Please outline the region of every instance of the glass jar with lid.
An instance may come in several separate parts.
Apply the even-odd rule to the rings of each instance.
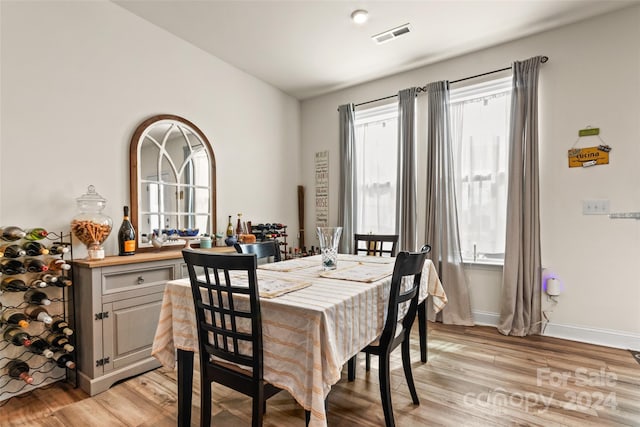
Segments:
[[[76,199],[79,213],[72,218],[71,225],[71,230],[76,238],[86,245],[88,252],[88,257],[91,261],[105,258],[105,253],[102,244],[108,237],[112,229],[112,219],[108,216],[102,213],[106,205],[106,199],[97,193],[94,186],[90,185],[86,194],[84,194]]]

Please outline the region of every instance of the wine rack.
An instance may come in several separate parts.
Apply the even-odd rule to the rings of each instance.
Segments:
[[[17,346],[3,338],[8,325],[0,320],[0,408],[6,404],[12,397],[23,394],[58,381],[66,381],[75,386],[77,381],[75,368],[59,367],[53,359],[31,351],[24,346]],[[60,287],[50,284],[48,286],[36,289],[45,293],[50,301],[50,305],[44,306],[54,320],[62,318],[67,322],[71,330],[75,331],[75,321],[73,313],[73,290],[75,285]],[[60,245],[69,249],[67,253],[39,255],[35,256],[29,255],[22,256],[15,259],[24,263],[27,259],[39,259],[48,265],[54,260],[72,261],[73,257],[70,233],[50,233],[40,241],[46,248],[56,245]],[[34,306],[25,300],[25,292],[0,290],[0,319],[4,310],[17,309],[20,313]],[[12,360],[19,360],[27,363],[30,369],[29,374],[33,380],[32,384],[8,375],[8,367]],[[45,341],[51,332],[42,321],[31,319],[28,327],[23,329],[29,336],[31,340],[41,339]],[[30,289],[34,280],[40,278],[44,273],[26,272],[22,274],[10,275],[4,274],[0,275],[0,281],[7,278],[14,278],[22,280]],[[72,280],[71,270],[45,271],[60,279]],[[0,241],[0,245],[13,244],[22,245],[29,241],[23,238],[17,241]],[[73,334],[67,337],[69,344],[75,347],[76,336]],[[70,353],[75,360],[76,349]]]
[[[287,245],[288,247],[287,239],[288,235],[287,230],[287,225],[279,223],[272,223],[253,225],[249,221],[248,226],[250,233],[256,237],[256,241],[261,242],[269,240],[277,240],[282,255],[282,259],[288,259]]]

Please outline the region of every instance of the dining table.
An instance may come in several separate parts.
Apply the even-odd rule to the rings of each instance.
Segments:
[[[395,258],[339,254],[336,269],[323,271],[319,255],[259,265],[257,272],[263,335],[263,374],[264,380],[288,392],[309,414],[309,427],[327,426],[325,400],[332,386],[340,380],[343,366],[350,359],[379,336],[383,328]],[[159,320],[152,347],[152,354],[164,367],[175,368],[177,359],[178,414],[177,423],[180,427],[190,426],[192,397],[194,352],[198,351],[198,339],[193,298],[189,279],[179,279],[168,282],[165,287]],[[432,262],[427,259],[423,267],[419,296],[421,302],[430,297],[436,313],[447,304],[447,297]]]

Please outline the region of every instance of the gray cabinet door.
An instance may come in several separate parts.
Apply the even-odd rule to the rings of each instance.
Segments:
[[[109,362],[104,364],[104,373],[121,368],[140,360],[150,357],[153,340],[158,322],[160,310],[162,303],[162,292],[103,304],[103,312],[109,312],[108,317],[103,320],[103,342],[104,358],[108,358]]]

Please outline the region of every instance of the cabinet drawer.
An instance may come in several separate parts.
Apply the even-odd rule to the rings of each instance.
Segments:
[[[103,293],[106,294],[113,292],[118,292],[163,284],[173,279],[174,269],[172,265],[159,266],[146,268],[139,268],[134,270],[124,271],[119,271],[104,273],[102,278],[103,286]]]

